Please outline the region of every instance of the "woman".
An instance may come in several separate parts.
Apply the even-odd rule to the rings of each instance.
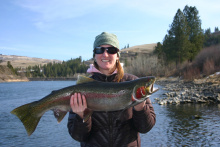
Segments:
[[[68,123],[68,129],[70,134],[72,138],[80,142],[82,146],[98,146],[102,147],[107,146],[117,147],[128,146],[141,146],[139,131],[141,133],[147,133],[155,125],[156,119],[153,107],[149,99],[137,105],[122,112],[122,110],[118,111],[104,112],[94,112],[87,122],[83,122],[83,112],[87,107],[86,99],[85,96],[79,93],[75,93],[71,98],[70,103],[72,110],[69,114]],[[136,76],[129,74],[125,74],[120,63],[119,58],[119,44],[117,38],[114,34],[103,32],[95,38],[93,54],[94,60],[94,65],[95,66],[91,65],[87,72],[92,74],[91,78],[99,81],[106,82],[120,82],[133,80],[138,78]],[[118,117],[121,112],[123,113],[122,118],[118,122]]]

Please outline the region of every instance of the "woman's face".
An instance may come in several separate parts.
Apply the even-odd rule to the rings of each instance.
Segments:
[[[115,54],[111,54],[107,53],[106,49],[103,54],[95,54],[95,58],[97,65],[98,63],[99,69],[102,73],[109,75],[107,74],[110,74],[115,70],[116,66],[116,60],[120,59],[119,58],[117,55],[117,53]],[[110,45],[102,45],[99,47],[113,47]]]

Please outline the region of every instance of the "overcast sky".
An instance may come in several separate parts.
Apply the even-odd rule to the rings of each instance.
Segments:
[[[212,33],[215,27],[220,28],[220,0],[150,0],[0,0],[0,54],[9,55],[16,55],[33,57],[51,59],[67,60],[81,56],[84,61],[92,57],[93,44],[95,37],[103,31],[117,34],[121,48],[128,44],[131,46],[161,42],[167,33],[175,15],[178,9],[183,10],[186,5],[191,6],[195,6],[199,12],[200,19],[202,20],[202,29],[211,28]]]

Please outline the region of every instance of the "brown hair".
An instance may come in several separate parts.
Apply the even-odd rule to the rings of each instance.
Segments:
[[[123,78],[124,74],[124,71],[119,60],[117,60],[116,63],[116,67],[117,71],[116,80],[117,82],[121,82],[119,81]],[[94,63],[95,69],[96,67],[99,71],[99,67],[96,61],[94,59]],[[95,57],[95,54],[93,54],[93,57]]]

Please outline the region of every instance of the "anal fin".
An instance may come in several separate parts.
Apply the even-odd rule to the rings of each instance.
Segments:
[[[59,124],[65,116],[67,112],[66,111],[62,111],[59,109],[53,109],[54,115],[58,122]]]

